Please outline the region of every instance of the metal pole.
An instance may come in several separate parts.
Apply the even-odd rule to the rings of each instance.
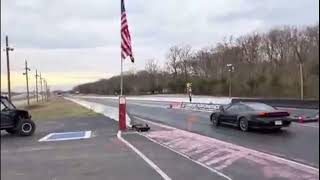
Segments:
[[[44,99],[47,100],[46,91],[46,80],[44,80],[43,84],[44,82]]]
[[[299,63],[300,77],[300,97],[303,101],[304,97],[304,85],[303,70],[303,64],[301,63]]]
[[[121,90],[120,95],[121,97],[123,94],[123,59],[121,55],[121,74],[120,87],[120,92]]]
[[[35,74],[36,80],[36,99],[38,103],[38,74],[36,69],[36,76]]]
[[[233,96],[232,95],[232,73],[233,72],[229,71],[229,97]]]
[[[46,81],[43,77],[43,99],[46,100],[46,96],[45,92],[46,88]]]
[[[8,98],[10,102],[11,100],[11,90],[10,75],[10,70],[9,55],[9,51],[10,49],[8,43],[8,36],[6,36],[6,48],[7,64],[7,73],[8,89]]]
[[[45,79],[45,99],[48,100],[47,93],[47,81]]]
[[[45,93],[46,99],[48,102],[48,84],[46,79],[45,81],[45,86],[46,92]]]
[[[45,79],[43,79],[43,92],[44,100],[46,100],[45,91],[46,88],[45,83]]]
[[[47,85],[47,95],[49,101],[50,93],[50,86]]]

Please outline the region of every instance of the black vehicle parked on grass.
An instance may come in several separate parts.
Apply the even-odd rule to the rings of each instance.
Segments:
[[[237,103],[233,103],[226,107],[220,106],[220,111],[214,112],[210,115],[210,121],[216,126],[223,124],[228,124],[239,127],[239,129],[243,131],[247,131],[251,128],[275,129],[279,130],[283,127],[287,127],[291,124],[291,120],[289,118],[290,114],[287,112],[281,111],[271,106],[262,103],[246,102],[239,102]]]
[[[31,116],[28,112],[28,111],[16,109],[16,107],[9,101],[7,97],[1,96],[1,120],[0,129],[2,130],[6,130],[8,133],[13,134],[17,134],[23,136],[29,136],[33,134],[36,128],[35,123],[31,120]]]

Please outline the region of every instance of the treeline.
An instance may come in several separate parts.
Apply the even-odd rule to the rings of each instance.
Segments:
[[[165,68],[160,68],[157,59],[149,59],[144,70],[134,73],[127,72],[124,76],[124,93],[128,94],[184,93],[186,92],[186,82],[192,82],[192,86],[193,94],[200,94],[220,96],[227,96],[229,92],[229,80],[232,79],[232,96],[261,97],[281,97],[300,98],[300,63],[303,69],[304,93],[304,98],[319,98],[319,24],[301,28],[284,26],[275,28],[265,33],[253,33],[236,38],[232,37],[225,38],[224,41],[211,48],[205,48],[198,50],[193,50],[191,46],[174,46],[169,49],[166,55],[167,62]],[[119,84],[120,80],[119,76],[111,77],[113,78],[100,80],[96,82],[79,85],[73,89],[82,93],[112,94],[119,94],[120,90]],[[235,69],[231,74],[226,64],[232,64]]]

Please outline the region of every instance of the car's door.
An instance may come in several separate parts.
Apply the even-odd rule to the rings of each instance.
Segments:
[[[238,104],[233,104],[235,105],[232,105],[226,108],[222,114],[220,116],[220,120],[227,123],[235,123],[237,120],[238,113],[241,107],[240,106],[242,105]]]
[[[10,127],[13,125],[13,122],[10,117],[10,113],[11,112],[7,111],[6,106],[5,107],[1,101],[0,105],[1,103],[0,107],[1,105],[1,128]]]

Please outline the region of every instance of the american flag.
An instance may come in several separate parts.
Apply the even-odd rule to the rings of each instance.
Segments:
[[[134,59],[132,51],[131,40],[130,34],[128,26],[128,22],[126,17],[126,13],[125,9],[124,0],[121,0],[121,55],[124,60],[128,55],[133,63],[134,61]]]

